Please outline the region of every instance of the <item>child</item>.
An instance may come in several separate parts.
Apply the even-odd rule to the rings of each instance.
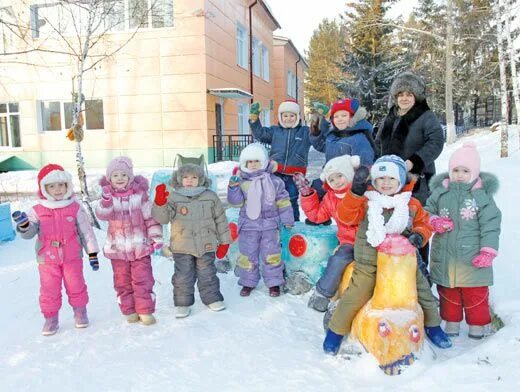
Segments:
[[[243,286],[240,292],[240,296],[249,296],[260,280],[259,265],[261,261],[264,281],[269,290],[270,297],[278,297],[280,293],[280,285],[285,283],[283,275],[284,265],[281,259],[281,252],[279,236],[279,229],[280,223],[291,228],[294,224],[294,218],[288,194],[282,181],[272,173],[276,168],[276,164],[269,161],[266,150],[261,144],[253,143],[246,147],[240,154],[240,175],[231,177],[228,189],[228,201],[233,206],[241,206],[238,223],[240,235],[238,241],[240,255],[237,264],[237,271],[239,275],[239,285]]]
[[[23,238],[30,239],[37,235],[36,248],[39,274],[40,278],[40,309],[46,319],[41,333],[45,336],[53,335],[58,331],[59,325],[58,315],[62,302],[61,289],[63,281],[70,304],[73,308],[76,328],[86,328],[89,324],[86,308],[88,301],[87,287],[83,275],[82,246],[89,256],[90,265],[95,272],[99,267],[97,256],[99,249],[95,235],[86,212],[73,195],[72,176],[59,165],[55,164],[48,164],[42,168],[38,174],[39,195],[40,201],[27,214],[17,211],[12,215],[17,225],[17,230]]]
[[[353,261],[354,242],[356,235],[357,226],[349,226],[342,223],[338,218],[337,208],[339,203],[350,189],[352,180],[354,176],[354,170],[360,166],[360,157],[345,155],[331,159],[326,164],[320,177],[324,183],[325,195],[320,203],[316,191],[310,187],[303,176],[295,175],[295,180],[300,192],[302,207],[307,217],[313,222],[320,223],[332,218],[336,221],[338,228],[337,236],[339,241],[339,246],[329,259],[323,275],[318,281],[314,292],[309,301],[308,306],[323,313],[327,310],[330,298],[334,296],[337,290],[345,268]]]
[[[216,193],[209,189],[210,183],[201,166],[187,163],[181,166],[172,175],[170,184],[173,188],[171,195],[166,189],[166,184],[161,184],[157,186],[152,216],[162,224],[171,223],[171,235],[170,246],[175,264],[175,270],[172,280],[174,291],[174,302],[176,309],[176,318],[183,318],[188,316],[194,303],[194,287],[196,280],[202,302],[212,311],[222,311],[225,307],[215,264],[215,256],[222,259],[227,253],[231,239],[229,228],[224,209]]]
[[[254,103],[251,108],[250,119],[250,125],[253,137],[262,143],[271,144],[270,159],[276,161],[278,165],[275,173],[284,183],[285,188],[289,194],[295,221],[299,221],[298,191],[293,179],[293,175],[298,172],[305,175],[308,163],[308,155],[311,143],[308,127],[303,125],[300,120],[300,108],[297,102],[292,100],[286,100],[279,105],[278,112],[278,116],[279,124],[269,127],[263,127],[258,117],[261,110],[258,102]]]
[[[432,240],[431,262],[431,280],[436,283],[440,299],[440,312],[442,319],[446,321],[446,333],[452,336],[458,336],[464,311],[469,330],[469,338],[480,339],[486,335],[488,326],[491,321],[488,299],[489,293],[489,286],[493,284],[492,263],[498,252],[501,218],[501,213],[492,198],[498,187],[498,179],[490,173],[480,172],[480,158],[474,143],[468,142],[454,152],[449,162],[449,172],[435,177],[431,181],[432,193],[427,202],[426,209],[432,214],[431,223],[436,234]]]
[[[412,245],[419,249],[428,241],[432,233],[428,215],[422,207],[419,201],[411,197],[411,192],[416,181],[406,184],[406,165],[402,159],[394,155],[380,157],[370,169],[370,175],[374,189],[366,192],[368,170],[365,166],[356,171],[350,191],[340,203],[338,207],[338,217],[344,224],[359,225],[354,246],[354,258],[356,262],[350,282],[333,315],[322,347],[327,354],[336,355],[344,335],[349,333],[353,319],[362,306],[371,298],[375,286],[377,263],[377,246],[383,242],[387,234],[401,234],[407,237]],[[440,327],[441,320],[438,313],[436,301],[432,294],[427,279],[417,267],[417,282],[418,300],[424,312],[425,331],[432,343],[441,348],[451,347],[451,342]]]
[[[112,160],[107,167],[106,174],[100,181],[102,188],[102,198],[96,209],[96,213],[99,219],[108,221],[108,231],[104,251],[104,256],[111,260],[113,271],[114,287],[116,291],[120,310],[130,324],[139,321],[145,325],[152,325],[156,321],[153,315],[155,308],[155,295],[153,291],[154,279],[152,271],[151,256],[154,250],[162,248],[162,226],[151,217],[151,203],[148,199],[148,180],[142,176],[134,176],[131,158],[125,157],[119,157]]]

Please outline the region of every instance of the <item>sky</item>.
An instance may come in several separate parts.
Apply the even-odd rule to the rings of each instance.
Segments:
[[[274,15],[283,29],[275,31],[275,35],[281,35],[291,39],[303,56],[313,32],[324,18],[334,19],[345,10],[346,0],[266,0]],[[394,17],[400,14],[404,15],[408,15],[416,4],[416,0],[400,0],[391,10],[390,16]]]

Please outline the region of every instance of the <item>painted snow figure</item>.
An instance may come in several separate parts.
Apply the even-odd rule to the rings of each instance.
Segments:
[[[366,191],[368,170],[364,166],[357,170],[353,180],[351,190],[340,203],[338,207],[338,217],[346,224],[358,224],[354,252],[355,263],[349,285],[340,300],[331,320],[323,346],[325,352],[334,355],[338,352],[343,337],[350,333],[353,319],[361,308],[372,298],[378,267],[377,259],[378,248],[390,234],[406,236],[411,245],[418,249],[430,238],[432,231],[429,221],[429,217],[422,207],[419,201],[410,196],[415,182],[407,183],[406,168],[404,161],[399,157],[392,155],[382,157],[375,162],[370,171],[372,182],[374,189]],[[441,348],[451,347],[451,342],[440,327],[441,320],[435,299],[432,295],[428,281],[418,267],[415,276],[419,302],[424,313],[425,332],[433,344]],[[401,283],[399,277],[394,282],[397,288]]]
[[[284,264],[281,258],[281,252],[279,236],[279,230],[280,224],[291,228],[294,224],[294,217],[288,193],[282,180],[273,174],[276,169],[276,163],[269,161],[265,148],[260,143],[252,143],[241,152],[239,176],[230,177],[227,199],[232,206],[241,207],[238,222],[239,235],[238,240],[240,254],[237,263],[237,270],[239,277],[238,284],[242,286],[240,296],[249,296],[260,280],[260,267],[262,271],[263,278],[271,296],[276,297],[280,295],[280,286],[285,283],[283,274]]]
[[[323,182],[326,193],[320,202],[317,192],[310,186],[304,177],[295,175],[296,181],[301,197],[302,207],[306,215],[312,222],[321,223],[333,218],[337,223],[337,236],[340,244],[328,261],[326,269],[316,284],[316,288],[309,301],[308,306],[323,313],[327,310],[329,302],[336,292],[344,270],[353,260],[354,244],[357,227],[343,224],[338,218],[337,206],[350,189],[355,169],[359,168],[360,160],[359,156],[344,155],[334,158],[327,162],[320,177]]]
[[[171,224],[170,247],[175,265],[175,270],[172,280],[174,291],[174,302],[177,318],[183,318],[188,316],[195,301],[194,288],[196,281],[202,302],[212,311],[222,311],[225,307],[215,264],[215,257],[223,258],[228,251],[231,238],[224,208],[217,194],[209,189],[209,180],[201,166],[188,163],[173,171],[170,184],[173,189],[169,192],[164,184],[157,185],[156,190],[152,215],[161,224]]]
[[[162,227],[151,215],[152,203],[148,198],[148,180],[140,175],[134,176],[132,160],[127,157],[117,157],[112,160],[107,167],[106,174],[100,181],[102,188],[102,197],[96,208],[96,214],[100,220],[108,221],[108,226],[106,242],[103,249],[105,257],[111,260],[114,285],[120,310],[130,323],[139,321],[145,325],[155,324],[155,295],[153,291],[154,281],[152,267],[151,254],[162,247]]]
[[[13,218],[17,224],[17,230],[24,239],[30,239],[37,235],[36,248],[39,274],[40,278],[40,309],[46,320],[41,333],[46,336],[54,335],[59,327],[58,314],[62,304],[61,288],[64,284],[70,304],[73,308],[76,328],[86,328],[89,324],[86,308],[88,301],[87,288],[83,274],[82,247],[87,252],[92,269],[96,271],[99,267],[97,256],[99,250],[96,238],[87,213],[73,195],[72,176],[59,165],[55,164],[48,164],[41,169],[38,175],[39,196],[40,200],[27,214],[17,211],[13,213]]]
[[[257,141],[271,145],[270,154],[269,158],[277,163],[274,174],[282,180],[289,195],[293,210],[294,220],[299,222],[298,192],[292,176],[296,173],[306,174],[308,162],[308,155],[311,144],[310,135],[308,126],[302,124],[300,117],[300,106],[295,100],[286,100],[281,103],[278,108],[278,125],[267,127],[262,126],[259,117],[261,110],[260,103],[256,102],[251,105],[250,116],[249,122],[252,134]]]
[[[449,161],[449,172],[434,177],[431,182],[432,194],[428,200],[426,208],[432,215],[431,221],[435,234],[432,241],[431,262],[431,280],[436,283],[440,299],[440,315],[446,322],[446,333],[457,337],[464,312],[466,321],[469,326],[469,338],[480,339],[490,332],[489,286],[493,284],[492,262],[498,254],[501,219],[501,213],[492,198],[498,187],[498,179],[490,173],[480,172],[480,159],[475,143],[468,142],[454,152]]]

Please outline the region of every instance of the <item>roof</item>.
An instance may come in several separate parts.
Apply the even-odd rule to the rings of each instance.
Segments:
[[[276,41],[278,41],[283,45],[289,44],[293,50],[299,57],[303,62],[306,67],[308,68],[309,66],[305,59],[298,50],[292,41],[292,40],[286,37],[281,36],[273,35],[274,44],[276,44]]]
[[[10,171],[21,170],[34,169],[34,167],[25,161],[14,155],[0,155],[0,172],[5,172]]]
[[[281,29],[281,26],[276,19],[273,14],[268,4],[263,0],[258,0],[258,4],[262,6],[262,7],[268,15],[269,17],[277,28],[277,29]],[[275,0],[277,1],[279,0]]]

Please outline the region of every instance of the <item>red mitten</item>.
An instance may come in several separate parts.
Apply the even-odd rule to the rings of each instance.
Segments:
[[[430,224],[432,225],[434,232],[439,234],[444,233],[448,231],[452,231],[454,228],[454,224],[452,220],[450,218],[446,217],[432,216],[430,219]]]
[[[488,268],[492,266],[493,259],[497,256],[497,251],[491,248],[490,248],[485,247],[480,250],[480,252],[472,261],[473,266],[477,268]]]
[[[156,187],[155,201],[154,199],[155,204],[159,206],[163,206],[167,203],[167,199],[169,195],[169,193],[166,189],[166,185],[165,184],[161,184]]]
[[[216,251],[216,257],[219,259],[221,259],[225,257],[228,252],[230,245],[228,244],[219,244]]]
[[[298,172],[293,175],[293,179],[297,189],[300,194],[305,197],[311,195],[314,191],[312,187],[310,186],[309,182],[302,173]]]

